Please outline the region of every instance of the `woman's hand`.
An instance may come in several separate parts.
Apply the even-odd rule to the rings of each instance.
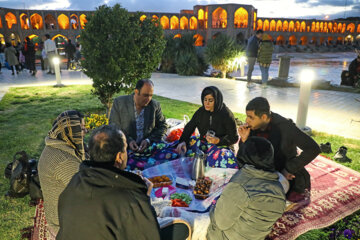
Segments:
[[[206,139],[208,143],[215,144],[215,145],[219,143],[220,141],[220,139],[219,138],[214,136],[215,137],[207,136],[206,135]]]
[[[180,142],[182,143],[179,143],[176,149],[176,152],[181,155],[186,153],[187,149],[186,147],[186,143],[184,142]]]

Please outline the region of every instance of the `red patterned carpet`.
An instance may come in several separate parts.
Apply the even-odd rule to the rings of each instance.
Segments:
[[[270,239],[277,240],[285,240],[294,239],[300,235],[310,230],[323,228],[328,226],[347,216],[360,209],[360,173],[321,156],[319,156],[305,168],[310,172],[312,188],[311,193],[311,202],[308,206],[285,212],[281,218],[276,222],[270,235]]]
[[[285,212],[281,218],[276,222],[268,239],[277,240],[288,240],[297,238],[300,235],[312,229],[319,229],[330,225],[360,209],[360,173],[339,164],[324,157],[320,156],[306,167],[310,174],[312,187],[311,194],[311,203],[305,207],[300,207],[294,210]],[[42,200],[37,206],[36,210],[32,240],[48,240],[46,236],[45,219]]]

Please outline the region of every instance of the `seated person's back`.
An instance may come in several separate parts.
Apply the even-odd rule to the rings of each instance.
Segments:
[[[210,212],[211,223],[208,229],[207,240],[218,240],[225,239],[229,240],[252,239],[250,240],[264,239],[270,232],[272,226],[283,213],[285,209],[285,192],[278,180],[278,174],[276,173],[273,158],[273,148],[270,142],[263,138],[259,137],[251,137],[239,148],[241,158],[245,164],[232,178],[220,197],[215,206]]]
[[[142,178],[134,173],[122,171],[126,166],[127,159],[126,146],[127,148],[126,139],[123,133],[113,125],[103,126],[94,131],[89,142],[90,161],[85,161],[81,167],[80,172],[76,174],[59,198],[59,212],[60,228],[57,239],[71,240],[86,239],[149,239],[153,240],[160,239],[159,228],[155,214],[150,204],[150,200],[147,194],[148,189]]]

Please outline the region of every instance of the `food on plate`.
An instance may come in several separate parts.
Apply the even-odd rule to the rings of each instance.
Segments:
[[[164,175],[160,176],[156,176],[148,179],[155,185],[153,187],[155,188],[168,186],[172,184],[172,181],[169,176]]]
[[[210,178],[206,177],[205,178],[201,178],[197,179],[196,184],[193,191],[195,198],[200,199],[206,199],[209,195],[210,189],[212,182],[212,181]]]
[[[173,208],[174,207],[188,207],[192,200],[192,199],[188,194],[184,193],[175,193],[173,194],[172,194],[170,198],[171,198]]]

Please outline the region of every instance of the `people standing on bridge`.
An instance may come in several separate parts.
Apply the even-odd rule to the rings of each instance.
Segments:
[[[54,67],[53,59],[57,54],[57,50],[56,45],[54,41],[50,39],[50,35],[48,34],[45,35],[45,40],[44,45],[45,51],[48,58],[49,64],[49,71],[46,73],[51,74],[55,74]]]
[[[262,87],[266,88],[269,75],[269,68],[272,61],[272,54],[274,49],[273,44],[268,34],[263,34],[261,42],[260,42],[257,60],[260,66],[262,81]]]
[[[0,44],[0,74],[2,73],[1,70],[2,66],[5,65],[5,53],[4,55],[5,45],[1,43]]]
[[[7,61],[9,65],[10,66],[12,71],[12,75],[14,75],[14,68],[16,68],[16,72],[18,75],[19,71],[19,63],[18,59],[16,55],[16,49],[10,44],[12,43],[7,42],[6,45],[6,49],[4,50],[5,56],[5,61]]]
[[[258,52],[259,44],[259,42],[262,38],[263,32],[264,34],[263,30],[259,29],[261,30],[257,30],[254,36],[250,37],[250,38],[247,45],[246,52],[248,64],[247,81],[247,87],[250,87],[248,88],[255,86],[251,82],[252,73],[254,69],[254,65],[255,65]]]
[[[26,66],[29,70],[31,75],[34,76],[35,76],[36,72],[35,61],[35,47],[29,37],[27,37],[26,36],[24,45],[22,48],[22,52],[25,57],[25,62]]]

